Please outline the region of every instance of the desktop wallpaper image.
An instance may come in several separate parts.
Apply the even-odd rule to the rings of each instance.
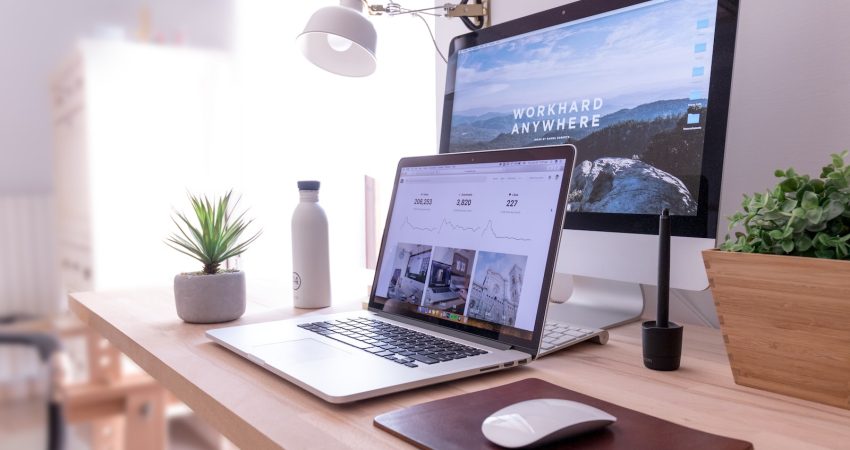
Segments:
[[[669,0],[636,7],[624,12],[561,25],[458,52],[449,152],[574,143],[579,150],[570,193],[568,211],[656,214],[665,205],[676,215],[695,215],[697,208],[716,5],[710,0]]]

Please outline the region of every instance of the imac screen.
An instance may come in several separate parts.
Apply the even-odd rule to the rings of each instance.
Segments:
[[[697,216],[706,193],[703,167],[712,72],[718,0],[655,0],[642,2],[621,2],[626,6],[516,34],[491,38],[483,37],[454,49],[447,91],[450,107],[449,126],[444,125],[441,151],[458,152],[572,143],[578,150],[567,206],[568,212],[656,216],[664,206],[677,216]],[[588,1],[564,6],[568,8],[587,8]],[[722,100],[724,117],[729,97]],[[560,8],[546,12],[558,17]],[[504,26],[515,29],[518,25],[508,22]]]

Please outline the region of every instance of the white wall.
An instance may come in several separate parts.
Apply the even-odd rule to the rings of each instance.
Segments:
[[[53,187],[53,133],[49,81],[60,60],[68,55],[76,39],[94,36],[105,27],[111,27],[111,33],[124,28],[127,39],[134,39],[138,31],[146,26],[152,38],[162,37],[172,42],[179,37],[185,45],[224,49],[230,47],[233,0],[0,0],[0,230],[4,235],[0,242],[0,251],[6,259],[0,268],[6,276],[0,278],[0,315],[13,313],[44,314],[53,312],[66,301],[59,293],[56,265],[46,262],[55,258]],[[32,351],[6,348],[0,349],[0,382],[4,391],[26,395],[26,380],[34,374],[38,365]],[[43,214],[25,214],[27,209],[43,208]],[[9,391],[9,381],[23,389]],[[40,220],[35,227],[29,220]]]
[[[334,299],[353,300],[365,296],[368,273],[364,267],[363,175],[372,174],[388,188],[400,156],[433,153],[433,47],[421,21],[411,17],[372,17],[379,35],[377,72],[369,78],[354,79],[331,75],[309,64],[299,52],[295,40],[316,8],[339,3],[334,0],[309,2],[210,0],[0,0],[0,166],[0,192],[53,192],[53,136],[48,79],[78,38],[95,36],[100,26],[125,28],[128,39],[134,37],[146,5],[150,8],[152,32],[162,31],[170,38],[179,30],[188,45],[233,50],[240,84],[239,111],[241,136],[238,143],[228,147],[229,157],[208,162],[234,172],[234,189],[243,195],[242,204],[265,232],[243,257],[250,291],[269,283],[291,293],[290,218],[298,198],[295,180],[316,178],[322,181],[321,202],[330,216]],[[149,228],[139,239],[164,250],[164,233]],[[0,315],[20,303],[8,301],[6,285],[0,285]],[[183,270],[197,270],[198,263],[185,256]],[[6,228],[0,213],[0,230],[13,235],[22,227]],[[53,276],[44,268],[29,277],[47,278]],[[128,101],[124,108],[140,108],[139,101]],[[285,294],[268,302],[287,304]],[[0,352],[0,367],[8,367],[7,359]],[[117,115],[123,116],[119,105],[110,104]],[[160,278],[160,285],[171,284],[171,277]],[[143,185],[133,195],[145,195]],[[7,276],[25,277],[17,270]],[[209,146],[221,149],[218,140]],[[203,187],[186,186],[196,192]],[[161,169],[158,176],[170,176]],[[173,206],[185,209],[184,202]],[[0,380],[9,378],[0,372]]]
[[[724,219],[738,209],[742,194],[764,190],[775,183],[774,169],[794,166],[799,172],[818,175],[821,167],[828,162],[829,154],[850,148],[847,129],[850,122],[850,34],[850,2],[843,0],[820,0],[812,3],[795,0],[743,0],[740,11],[727,136],[720,214]],[[687,293],[678,291],[671,297],[679,303],[670,306],[674,320],[693,322],[707,318],[716,326],[716,316],[709,292]],[[562,0],[537,0],[531,1],[491,0],[493,24],[569,3]],[[458,21],[439,20],[437,28],[437,38],[443,48],[447,49],[451,38],[467,31]],[[441,118],[445,65],[437,61],[437,116]],[[721,239],[726,235],[727,221],[722,218],[717,236]],[[655,289],[650,287],[645,290],[647,298],[655,298]]]
[[[314,10],[339,3],[334,0],[310,2],[262,2],[250,0],[77,0],[73,2],[0,0],[0,155],[0,192],[53,192],[53,132],[48,84],[51,76],[78,38],[102,35],[102,28],[123,29],[128,40],[136,40],[138,31],[149,27],[152,37],[161,33],[170,41],[178,31],[188,45],[232,50],[240,84],[241,139],[229,149],[230,157],[222,162],[243,181],[233,184],[236,191],[245,194],[242,205],[249,208],[265,234],[242,259],[250,278],[266,278],[288,288],[291,284],[289,219],[298,197],[294,180],[314,178],[322,181],[322,202],[330,218],[337,276],[363,269],[363,175],[373,175],[388,186],[400,155],[433,153],[433,47],[421,21],[412,17],[371,17],[379,33],[377,72],[371,77],[355,79],[331,75],[305,61],[294,41]],[[366,281],[344,293],[346,283],[340,281],[341,297],[359,297],[365,293]],[[165,237],[152,233],[149,239],[158,242]],[[186,257],[186,270],[192,270],[195,264]]]
[[[229,46],[233,0],[80,0],[68,1],[46,0],[0,0],[0,109],[0,167],[0,192],[23,192],[44,193],[52,190],[52,131],[48,85],[50,75],[77,38],[96,35],[103,27],[123,28],[128,38],[133,38],[142,25],[144,15],[147,10],[151,32],[172,41],[178,33],[185,43],[207,47],[225,48]]]
[[[242,141],[238,151],[242,162],[244,183],[236,189],[245,194],[245,201],[265,233],[242,258],[250,285],[266,285],[289,294],[291,289],[290,219],[298,200],[296,180],[316,179],[321,181],[320,202],[329,218],[332,284],[334,301],[362,298],[371,279],[365,268],[364,223],[364,175],[374,176],[384,190],[379,209],[385,208],[398,161],[401,156],[433,153],[433,63],[430,57],[433,47],[423,24],[415,17],[370,17],[378,34],[376,73],[364,78],[348,78],[326,72],[308,62],[300,52],[295,40],[311,15],[319,8],[339,3],[331,0],[312,2],[238,2],[235,50],[242,92]],[[378,212],[378,227],[383,228],[383,216]]]

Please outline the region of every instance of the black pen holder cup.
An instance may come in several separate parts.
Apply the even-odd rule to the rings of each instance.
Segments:
[[[678,370],[680,363],[683,334],[683,326],[676,324],[672,322],[668,322],[668,327],[658,327],[655,321],[645,321],[642,325],[643,360],[646,367],[650,369],[662,371],[669,371]]]

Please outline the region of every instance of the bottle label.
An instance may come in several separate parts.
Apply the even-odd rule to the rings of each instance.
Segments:
[[[300,275],[296,272],[293,272],[293,280],[292,278],[293,286],[293,290],[298,290],[301,286],[301,279]]]

